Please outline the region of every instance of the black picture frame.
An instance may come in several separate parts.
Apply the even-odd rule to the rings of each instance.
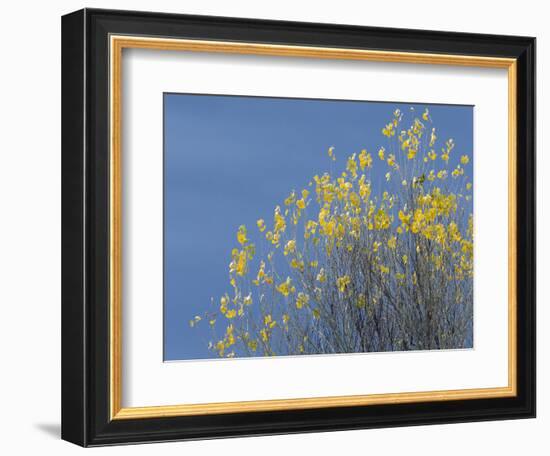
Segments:
[[[82,446],[91,446],[160,441],[372,428],[535,417],[535,266],[535,38],[351,26],[91,9],[85,9],[64,16],[62,20],[62,438]],[[109,280],[109,37],[113,34],[232,41],[458,55],[517,58],[517,221],[517,366],[517,393],[515,397],[476,399],[226,414],[118,420],[110,420]]]

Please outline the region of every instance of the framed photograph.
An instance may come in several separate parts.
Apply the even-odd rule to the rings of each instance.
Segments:
[[[62,17],[62,226],[62,438],[82,446],[535,417],[535,38],[86,9]]]

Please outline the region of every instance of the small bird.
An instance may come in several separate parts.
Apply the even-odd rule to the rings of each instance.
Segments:
[[[417,184],[422,185],[425,181],[426,177],[424,173],[420,176],[421,177],[415,178],[414,183]]]

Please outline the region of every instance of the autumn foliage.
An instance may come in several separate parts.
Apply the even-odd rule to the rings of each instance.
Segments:
[[[191,326],[208,324],[213,332],[209,348],[219,357],[313,354],[464,348],[473,345],[473,234],[471,158],[467,151],[457,153],[453,139],[439,140],[428,109],[418,116],[395,110],[392,117],[381,125],[382,143],[376,151],[359,150],[348,157],[337,174],[315,175],[302,189],[290,191],[289,196],[274,208],[272,220],[258,220],[255,227],[239,226],[228,266],[229,280],[227,293],[212,300],[213,308],[191,320]],[[338,165],[337,148],[329,147],[327,161],[332,169]]]

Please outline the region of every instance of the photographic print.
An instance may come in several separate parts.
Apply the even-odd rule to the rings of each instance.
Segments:
[[[166,93],[164,97],[164,271],[165,277],[164,360],[352,353],[473,348],[473,106]]]
[[[510,419],[536,417],[536,369],[535,38],[142,12],[83,9],[62,17],[62,439],[83,446],[91,446]]]

